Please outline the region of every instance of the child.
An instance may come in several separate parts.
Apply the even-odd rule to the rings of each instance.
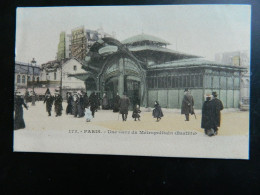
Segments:
[[[92,113],[89,108],[89,107],[88,105],[86,109],[85,107],[85,114],[86,122],[91,122],[89,121],[93,118]]]
[[[135,122],[137,117],[140,122],[140,117],[139,113],[141,113],[139,105],[136,105],[133,110],[133,112],[132,116],[135,120]]]
[[[158,101],[155,101],[155,103],[154,107],[155,107],[153,111],[153,117],[158,119],[157,120],[156,122],[157,122],[162,119],[160,118],[163,117],[163,113],[160,106]]]

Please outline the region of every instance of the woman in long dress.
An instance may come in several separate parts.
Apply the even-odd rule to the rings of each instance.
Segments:
[[[153,117],[158,119],[157,120],[156,122],[158,122],[162,119],[160,118],[164,116],[162,110],[161,111],[161,106],[160,106],[158,101],[155,101],[155,103],[153,113]]]
[[[28,111],[28,107],[25,103],[23,98],[22,97],[21,93],[17,92],[17,93],[14,99],[14,130],[22,129],[25,128],[25,123],[23,117],[23,105]]]

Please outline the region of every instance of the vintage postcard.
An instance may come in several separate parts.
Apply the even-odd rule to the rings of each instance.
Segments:
[[[103,6],[69,7],[25,7],[17,8],[16,29],[14,105],[14,140],[13,151],[18,152],[39,152],[152,156],[204,158],[249,159],[250,42],[251,30],[251,5],[148,5],[146,6]]]

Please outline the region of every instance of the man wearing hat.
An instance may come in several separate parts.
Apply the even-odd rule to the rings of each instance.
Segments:
[[[194,104],[194,100],[192,95],[191,95],[189,90],[187,89],[185,89],[184,94],[184,96],[182,102],[181,110],[181,114],[185,114],[185,119],[186,117],[185,121],[189,121],[189,114],[194,114],[194,110],[193,108]]]
[[[46,103],[46,111],[48,112],[48,116],[51,116],[51,112],[53,103],[53,98],[50,93],[46,93],[45,98],[43,103]]]
[[[25,128],[25,123],[23,117],[23,107],[21,106],[24,106],[28,111],[28,107],[25,103],[23,97],[22,99],[22,95],[21,92],[15,91],[14,104],[14,130],[22,129]]]
[[[120,112],[122,115],[123,122],[124,121],[126,121],[128,113],[128,109],[130,104],[130,99],[126,96],[126,92],[124,92],[123,95],[124,96],[120,99],[119,104],[119,108]]]
[[[220,111],[223,110],[224,106],[223,108],[223,104],[222,101],[217,98],[218,95],[217,92],[212,92],[213,99],[212,100],[213,108],[213,112],[215,120],[215,122],[216,126],[214,130],[215,130],[215,135],[217,135],[218,131],[218,127],[220,127],[221,118],[221,114]]]
[[[54,105],[55,107],[56,117],[59,116],[63,115],[62,114],[62,108],[63,110],[62,106],[62,102],[63,100],[61,96],[62,95],[60,95],[58,90],[55,90]]]

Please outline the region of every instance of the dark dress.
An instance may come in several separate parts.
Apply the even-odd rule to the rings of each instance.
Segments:
[[[214,110],[214,113],[212,113],[216,116],[214,116],[216,125],[218,126],[216,127],[220,127],[221,118],[221,114],[220,111],[224,109],[222,108],[224,108],[222,103],[221,100],[220,100],[216,98],[215,97],[212,101],[213,106]]]
[[[66,114],[72,114],[72,106],[73,98],[70,94],[70,96],[68,96],[67,101]]]
[[[128,114],[128,110],[130,103],[130,101],[128,97],[122,97],[119,102],[120,113],[123,114]]]
[[[44,100],[44,103],[46,103],[46,111],[50,114],[52,108],[53,102],[53,97],[51,96],[46,96]]]
[[[164,116],[160,106],[159,104],[155,104],[155,106],[153,107],[155,107],[153,111],[153,113],[152,113],[154,118],[160,118]]]
[[[194,112],[194,108],[193,110],[194,103],[193,96],[188,93],[186,94],[185,94],[182,101],[181,114],[193,114]]]
[[[83,96],[80,95],[78,99],[77,104],[78,117],[83,117],[84,115],[84,101]]]
[[[115,96],[114,101],[113,112],[118,112],[119,111],[119,107],[120,97],[119,95],[116,95],[116,98]]]
[[[84,103],[84,109],[88,107],[89,105],[89,99],[86,93],[85,93],[83,97]]]
[[[18,96],[19,97],[15,97],[14,102],[14,130],[22,129],[25,128],[25,123],[23,117],[23,110],[22,106],[23,106],[27,109],[28,109],[27,105],[24,103],[24,99],[22,97]]]
[[[60,95],[56,95],[58,96],[55,96],[54,100],[54,104],[55,108],[56,116],[61,116],[62,114],[62,108],[63,110],[62,106],[62,102],[63,100],[61,96]]]
[[[90,109],[92,113],[93,118],[96,110],[97,110],[98,106],[98,98],[96,94],[92,93],[89,98],[90,105]]]
[[[217,125],[216,122],[214,112],[214,103],[211,101],[208,100],[204,102],[202,108],[202,113],[201,128],[205,129],[206,130],[215,129]]]
[[[77,117],[78,113],[78,108],[77,106],[79,99],[80,98],[76,95],[73,96],[72,107],[72,115],[73,113],[74,117]]]
[[[136,118],[140,118],[140,114],[138,113],[141,113],[140,109],[135,107],[133,111],[132,117],[136,119]]]

